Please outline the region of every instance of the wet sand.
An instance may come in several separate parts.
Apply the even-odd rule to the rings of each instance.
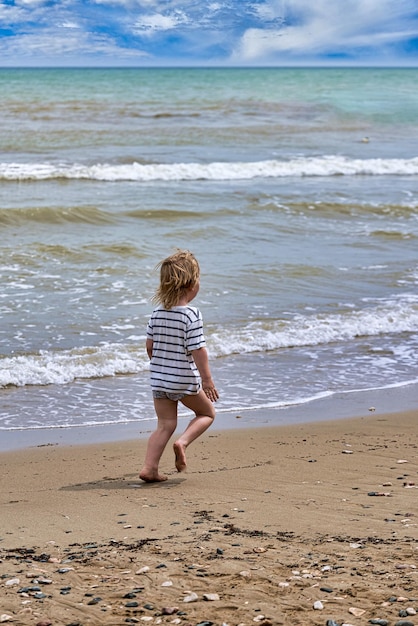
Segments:
[[[212,429],[188,449],[188,472],[176,473],[172,448],[166,449],[160,469],[170,475],[166,483],[144,484],[137,478],[146,445],[146,439],[79,445],[44,445],[1,453],[0,621],[16,624],[103,625],[134,623],[198,625],[300,624],[306,626],[328,624],[366,624],[372,619],[418,624],[418,525],[418,465],[417,410],[386,414],[377,410],[358,418],[258,428]]]

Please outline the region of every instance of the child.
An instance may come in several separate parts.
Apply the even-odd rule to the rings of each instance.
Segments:
[[[160,270],[160,285],[153,299],[159,305],[152,313],[147,329],[146,349],[150,360],[151,385],[158,422],[156,431],[149,437],[145,461],[139,477],[146,482],[159,482],[167,480],[167,476],[158,472],[159,462],[165,448],[177,425],[177,409],[179,400],[196,415],[173,445],[175,456],[175,465],[178,472],[186,470],[185,449],[211,425],[215,417],[215,411],[212,403],[218,399],[219,395],[212,380],[203,332],[202,316],[198,309],[189,305],[199,291],[200,267],[192,252],[180,250],[159,264]]]

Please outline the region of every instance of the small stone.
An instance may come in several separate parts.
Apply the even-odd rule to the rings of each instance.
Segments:
[[[345,454],[353,454],[353,451],[351,450],[343,450],[342,453]]]
[[[137,608],[139,605],[140,604],[136,601],[130,601],[132,602],[127,602],[125,605],[126,608]]]
[[[326,626],[340,626],[340,624],[339,624],[335,621],[331,619],[329,619],[328,621],[327,619]]]
[[[186,603],[193,602],[194,602],[198,600],[198,595],[194,592],[189,593],[191,594],[186,595],[184,599],[183,598],[183,602],[188,602]]]
[[[10,615],[5,613],[0,615],[0,623],[4,623],[6,622],[13,621],[14,617]]]
[[[358,608],[354,607],[351,607],[348,609],[349,613],[350,613],[356,617],[359,617],[365,614],[366,612],[365,610]]]
[[[18,578],[12,578],[8,580],[7,580],[5,584],[7,586],[19,585],[20,583],[20,579]]]
[[[163,607],[161,612],[162,612],[163,615],[172,615],[178,612],[178,607]]]
[[[220,599],[218,594],[214,593],[207,593],[203,594],[203,599],[207,601],[216,601]]]
[[[249,579],[252,577],[251,572],[247,570],[242,570],[244,571],[239,572],[239,575],[244,578]]]
[[[412,607],[408,607],[406,610],[407,615],[412,616],[412,615],[416,615],[417,613],[417,611]]]
[[[324,607],[323,603],[319,600],[317,601],[315,601],[313,605],[314,610],[323,610],[324,608]]]
[[[149,571],[151,569],[147,566],[145,566],[136,571],[137,576],[138,575],[143,574]]]
[[[406,620],[401,619],[395,623],[395,626],[414,626],[413,622]]]
[[[58,573],[63,574],[67,573],[74,570],[74,568],[68,567],[66,568],[61,568],[57,570]]]
[[[408,463],[408,461],[404,459],[401,459],[396,462],[399,464],[403,464]]]
[[[102,599],[101,597],[94,597],[96,598],[92,598],[88,603],[88,605],[95,605],[99,603]]]
[[[389,621],[384,619],[375,618],[369,620],[369,623],[378,626],[389,626]]]
[[[168,581],[164,581],[161,585],[161,586],[166,587],[172,586],[173,584],[173,582],[169,580]]]
[[[333,588],[324,586],[322,587],[320,587],[320,591],[328,593],[332,593],[333,592]]]
[[[38,626],[52,626],[53,622],[49,620],[42,620],[35,625]]]

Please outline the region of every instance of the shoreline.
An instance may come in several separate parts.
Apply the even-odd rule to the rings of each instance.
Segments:
[[[272,407],[233,411],[218,412],[210,432],[247,428],[251,429],[268,426],[282,426],[361,417],[372,413],[381,414],[394,413],[418,409],[418,384],[411,384],[389,388],[340,393],[301,404],[284,407]],[[27,448],[54,445],[67,446],[114,442],[146,439],[156,426],[156,420],[153,418],[136,422],[63,428],[54,428],[0,431],[0,455],[5,452]],[[180,430],[190,416],[181,416],[178,421]]]

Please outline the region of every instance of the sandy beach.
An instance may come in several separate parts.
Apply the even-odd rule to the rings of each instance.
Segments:
[[[137,478],[146,443],[145,439],[84,445],[44,445],[1,453],[0,622],[22,625],[120,625],[130,623],[202,625],[299,624],[303,625],[418,624],[418,455],[416,412],[384,413],[376,411],[351,419],[280,426],[209,431],[188,450],[188,472],[179,474],[174,470],[171,446],[163,455],[162,470],[169,473],[169,481],[148,486]]]

